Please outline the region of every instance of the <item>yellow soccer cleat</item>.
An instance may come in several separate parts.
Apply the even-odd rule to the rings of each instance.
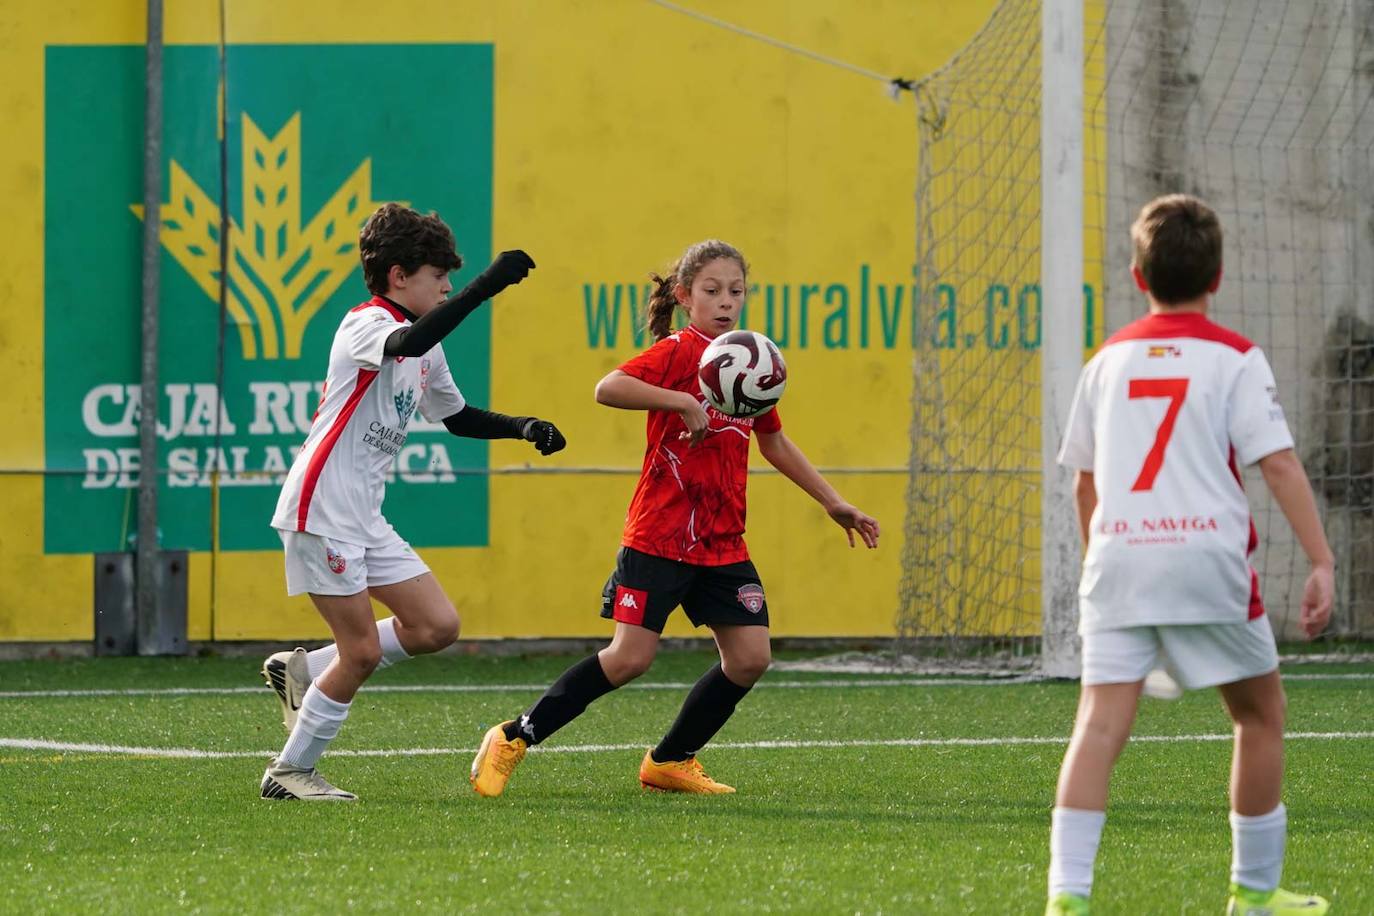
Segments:
[[[1046,916],[1087,916],[1090,912],[1089,898],[1077,894],[1066,892],[1061,892],[1050,899],[1045,912]]]
[[[487,797],[499,796],[503,791],[512,772],[525,756],[528,744],[521,738],[509,740],[505,737],[504,727],[512,723],[508,721],[494,726],[486,732],[471,767],[470,781],[475,791],[480,795]]]
[[[642,787],[653,790],[702,794],[732,794],[736,791],[733,787],[717,782],[705,773],[696,757],[691,757],[684,761],[671,761],[660,763],[653,761],[651,750],[646,752],[639,771],[639,779]]]
[[[1287,914],[1302,914],[1306,916],[1324,916],[1328,911],[1329,903],[1326,899],[1313,895],[1293,893],[1280,888],[1268,892],[1258,891],[1232,884],[1226,912],[1228,916],[1283,916]]]

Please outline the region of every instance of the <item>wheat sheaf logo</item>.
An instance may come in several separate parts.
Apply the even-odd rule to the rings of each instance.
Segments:
[[[407,426],[415,405],[414,390],[412,386],[404,392],[394,394],[393,399],[399,418],[399,426],[403,431]]]
[[[237,327],[244,359],[298,359],[306,326],[358,264],[356,236],[366,217],[382,204],[371,199],[371,160],[365,158],[303,228],[301,208],[300,113],[296,112],[275,136],[268,138],[246,113],[242,115],[243,225],[231,219],[229,225],[227,308],[231,322]],[[170,162],[168,199],[161,204],[160,237],[165,248],[213,301],[219,302],[221,210],[174,159]],[[130,208],[141,220],[144,208],[136,204]]]

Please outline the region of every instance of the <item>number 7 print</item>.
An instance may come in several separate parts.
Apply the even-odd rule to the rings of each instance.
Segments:
[[[1129,379],[1129,399],[1169,397],[1170,402],[1156,434],[1155,440],[1131,489],[1132,492],[1152,490],[1156,477],[1161,469],[1166,448],[1173,431],[1175,422],[1186,395],[1189,380],[1184,378]]]

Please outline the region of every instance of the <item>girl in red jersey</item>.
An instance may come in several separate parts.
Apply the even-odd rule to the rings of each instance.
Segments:
[[[752,419],[731,418],[705,405],[696,382],[700,356],[712,339],[735,328],[745,298],[747,266],[739,251],[722,241],[708,240],[691,246],[658,283],[647,307],[647,323],[656,344],[604,377],[595,388],[598,403],[617,408],[648,411],[646,451],[642,471],[630,506],[615,569],[603,589],[601,615],[616,622],[611,645],[570,667],[523,715],[489,729],[471,768],[471,783],[481,796],[498,796],[528,747],[544,740],[584,711],[592,701],[643,674],[652,664],[667,617],[680,605],[694,625],[710,627],[722,659],[694,684],[674,724],[640,764],[639,779],[646,788],[712,794],[735,792],[704,773],[695,755],[716,734],[771,663],[766,596],[744,541],[746,476],[751,433],[770,464],[819,502],[855,546],[855,533],[869,549],[877,546],[879,523],[841,497],[784,432],[776,409]],[[670,331],[674,309],[681,307],[690,321],[681,331]]]

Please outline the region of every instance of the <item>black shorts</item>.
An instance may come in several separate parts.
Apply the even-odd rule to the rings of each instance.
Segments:
[[[701,566],[665,559],[622,546],[617,555],[617,566],[603,588],[601,617],[640,626],[661,634],[669,616],[678,606],[682,606],[694,626],[722,624],[769,626],[767,604],[757,571],[750,560],[721,566]]]

